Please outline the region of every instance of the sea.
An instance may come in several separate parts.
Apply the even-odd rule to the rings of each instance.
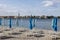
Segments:
[[[49,30],[53,30],[52,24],[52,20],[54,19],[35,19],[35,23],[33,18],[32,23],[33,26],[35,24],[34,28],[44,29]],[[19,18],[21,19],[12,19],[11,22],[12,27],[20,27],[18,28],[23,27],[24,27],[29,29],[30,27],[30,19],[25,19]],[[2,19],[1,22],[1,26],[4,26],[9,27],[10,21],[11,20],[4,18],[6,19]],[[59,32],[60,30],[60,19],[58,19],[57,22],[57,28]]]

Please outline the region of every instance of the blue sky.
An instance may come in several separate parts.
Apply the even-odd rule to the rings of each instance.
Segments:
[[[12,15],[13,16],[17,16],[19,12],[21,16],[30,15],[31,15],[31,14],[36,16],[49,15],[50,16],[51,15],[56,16],[60,16],[60,0],[0,0],[0,16],[8,16]]]

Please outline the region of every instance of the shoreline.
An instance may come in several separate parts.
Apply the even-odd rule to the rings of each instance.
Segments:
[[[8,28],[0,27],[0,40],[4,39],[7,40],[49,40],[47,39],[51,40],[56,37],[60,39],[60,32],[56,32],[51,30],[47,30],[35,29],[35,28],[31,30],[30,30],[26,28],[10,28],[12,29]]]

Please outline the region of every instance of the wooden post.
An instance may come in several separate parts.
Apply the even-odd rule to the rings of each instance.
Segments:
[[[31,14],[30,21],[30,29],[32,30],[33,29],[32,22],[32,16]]]
[[[55,32],[56,31],[57,33],[57,18],[55,16],[52,21],[52,26]]]
[[[35,27],[35,17],[34,15],[33,23],[33,27]]]
[[[9,24],[9,28],[12,28],[12,23],[11,25],[12,18],[10,16],[9,20],[10,18]]]
[[[2,18],[0,18],[0,26],[2,23]]]

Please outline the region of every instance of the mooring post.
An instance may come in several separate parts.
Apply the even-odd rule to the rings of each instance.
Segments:
[[[57,17],[54,17],[52,21],[52,26],[55,32],[56,31],[57,33]]]
[[[17,26],[19,26],[19,19],[17,17]]]
[[[9,20],[10,18],[9,24],[9,28],[12,28],[12,23],[11,25],[12,18],[10,16]]]
[[[33,27],[35,27],[35,17],[34,15],[33,23]]]
[[[2,23],[2,18],[0,18],[0,26]]]
[[[32,16],[31,14],[30,21],[30,29],[32,30],[33,29],[32,22]]]

